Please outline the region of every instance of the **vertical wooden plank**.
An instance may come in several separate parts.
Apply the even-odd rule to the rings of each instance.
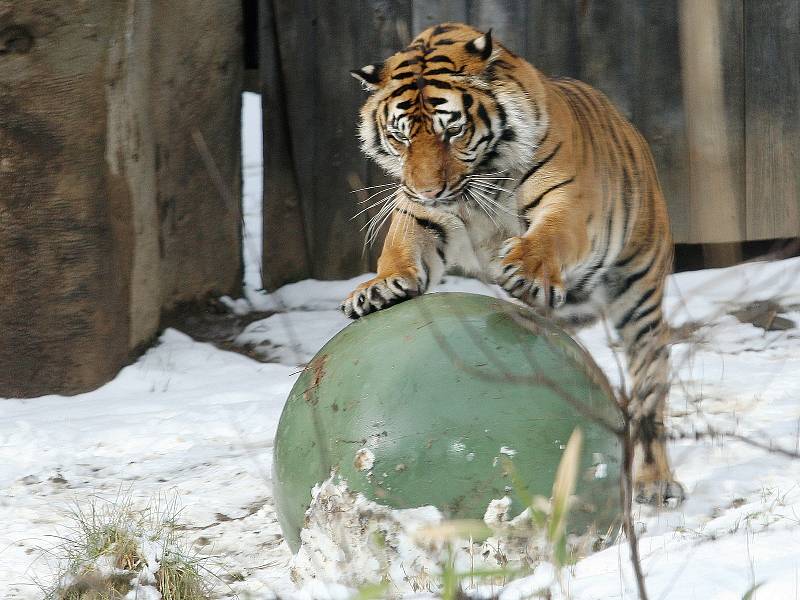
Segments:
[[[689,241],[726,242],[740,240],[744,235],[744,214],[740,190],[735,189],[725,106],[721,33],[721,18],[718,0],[697,1],[682,0],[680,6],[683,95],[687,119],[687,132],[691,199]]]
[[[742,242],[747,239],[746,176],[745,163],[746,159],[745,136],[746,132],[745,113],[745,47],[744,0],[726,0],[719,2],[720,37],[722,64],[724,114],[729,162],[729,174],[734,198],[733,203],[739,215],[738,223],[739,227],[737,238],[728,241]],[[728,250],[729,259],[740,261],[742,255],[741,247]]]
[[[311,257],[315,251],[313,231],[313,156],[315,141],[312,123],[318,102],[313,94],[315,75],[316,48],[312,40],[316,40],[318,20],[313,0],[296,0],[290,3],[278,0],[267,0],[272,1],[279,60],[278,66],[283,88],[281,94],[285,112],[288,141],[287,148],[291,150],[291,161],[288,167],[292,169],[298,196],[297,205],[302,215],[300,223],[303,228],[307,250],[306,263],[307,277],[311,276]],[[264,154],[269,152],[265,139]],[[265,111],[264,122],[271,116]]]
[[[466,22],[468,14],[467,0],[412,0],[412,37],[417,35],[429,27],[445,22]]]
[[[642,3],[637,0],[610,0],[603,2],[590,2],[587,11],[578,17],[578,38],[580,69],[579,78],[602,90],[628,118],[632,118],[636,95],[637,77],[640,72],[639,64],[643,53],[641,46],[645,43],[644,35]]]
[[[690,220],[689,215],[690,199],[688,177],[688,162],[681,72],[680,35],[678,8],[675,2],[645,3],[642,9],[641,26],[644,32],[640,38],[642,46],[638,51],[640,55],[635,78],[630,84],[636,92],[632,113],[632,119],[650,145],[655,161],[670,215],[673,236],[676,241],[683,242],[689,239]]]
[[[574,0],[534,0],[528,3],[526,30],[526,58],[546,75],[554,77],[578,77],[580,72],[579,65],[577,30],[577,21],[578,13]]]
[[[190,0],[152,3],[152,19],[148,26],[152,36],[150,77],[151,117],[154,144],[158,154],[154,161],[156,165],[157,204],[160,218],[159,240],[161,257],[160,278],[162,309],[168,310],[181,303],[204,297],[209,293],[238,293],[241,289],[241,155],[240,138],[242,75],[241,5],[235,2],[199,4]],[[211,35],[196,36],[197,31],[215,32]]]
[[[577,14],[580,78],[604,92],[624,115],[641,131],[652,150],[669,210],[674,239],[681,242],[689,241],[690,211],[687,150],[681,74],[679,23],[677,3],[644,3],[637,0],[610,0],[588,3],[585,10]]]
[[[469,0],[468,22],[481,31],[485,31],[491,28],[493,33],[493,38],[500,42],[511,51],[524,56],[527,52],[526,43],[526,33],[524,25],[527,19],[527,2],[523,0]]]
[[[411,12],[410,0],[361,0],[349,4],[346,11],[325,0],[314,1],[317,20],[315,41],[316,53],[313,95],[316,104],[313,121],[313,132],[304,133],[314,139],[314,168],[308,175],[312,180],[312,209],[314,248],[312,259],[312,273],[319,278],[339,278],[351,276],[374,266],[364,254],[358,223],[350,220],[358,209],[349,182],[359,177],[369,184],[367,161],[360,152],[356,132],[357,112],[364,99],[364,93],[350,76],[348,70],[381,60],[410,42]]]
[[[767,11],[760,0],[746,0],[745,4],[746,156],[747,239],[760,239],[797,236],[800,232],[800,94],[800,6],[797,0],[772,0]]]
[[[680,48],[682,60],[681,80],[686,119],[686,155],[688,159],[687,179],[689,186],[689,201],[683,212],[687,219],[687,229],[679,241],[702,242],[723,242],[741,239],[743,216],[738,203],[742,197],[741,190],[736,187],[732,175],[733,164],[730,149],[726,110],[721,30],[730,24],[721,20],[720,3],[715,0],[700,3],[689,0],[679,2],[680,30]]]
[[[286,106],[293,99],[287,95],[284,82],[283,59],[278,37],[279,30],[274,0],[262,0],[260,6],[261,23],[260,64],[262,85],[264,169],[263,237],[263,284],[270,292],[285,283],[309,277],[311,273],[306,239],[307,231],[304,221],[299,188],[297,180],[297,166],[291,140],[289,111]]]

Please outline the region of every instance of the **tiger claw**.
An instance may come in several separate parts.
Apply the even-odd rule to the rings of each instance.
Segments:
[[[415,278],[398,275],[382,278],[376,278],[365,283],[351,293],[340,305],[340,309],[348,318],[357,319],[375,311],[383,309],[418,295],[423,291],[419,282]]]
[[[506,240],[500,251],[500,257],[502,268],[497,283],[512,296],[529,305],[557,308],[565,304],[566,292],[560,280],[560,269],[552,258],[551,254],[546,252],[535,241],[528,238],[517,237]]]
[[[562,306],[566,300],[566,293],[563,287],[557,286],[553,286],[551,296],[552,297],[551,306],[553,308],[558,308]]]
[[[678,506],[686,499],[686,493],[683,486],[678,482],[674,480],[656,480],[658,481],[641,482],[637,482],[635,489],[635,501],[640,504],[660,506]]]

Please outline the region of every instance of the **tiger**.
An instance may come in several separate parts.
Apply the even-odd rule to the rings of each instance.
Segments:
[[[464,24],[444,23],[424,30],[407,48],[380,62],[350,72],[371,93],[361,109],[358,130],[363,152],[400,183],[376,203],[382,204],[373,227],[389,222],[375,277],[357,286],[340,306],[346,317],[357,318],[422,294],[453,269],[499,285],[514,298],[578,329],[605,317],[613,325],[623,346],[631,385],[629,412],[636,459],[633,496],[639,504],[674,505],[685,500],[684,488],[674,477],[667,454],[664,414],[669,384],[668,328],[661,310],[666,277],[671,271],[673,254],[669,220],[652,155],[645,139],[599,90],[574,79],[548,77],[486,33]]]

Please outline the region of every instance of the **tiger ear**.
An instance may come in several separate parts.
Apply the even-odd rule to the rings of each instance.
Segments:
[[[477,55],[483,60],[487,60],[491,55],[493,48],[491,29],[489,29],[485,34],[466,43],[465,48],[469,53]]]
[[[366,90],[375,90],[381,87],[383,82],[383,70],[384,64],[370,64],[363,67],[361,69],[351,70],[350,73],[354,78],[360,81]]]

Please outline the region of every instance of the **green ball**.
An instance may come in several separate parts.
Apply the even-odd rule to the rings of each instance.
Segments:
[[[434,505],[449,518],[482,518],[490,500],[508,495],[513,499],[512,515],[525,509],[519,498],[534,494],[550,498],[555,474],[566,443],[576,426],[583,431],[583,445],[575,501],[568,520],[568,531],[581,534],[591,527],[602,533],[613,526],[620,512],[619,481],[621,450],[618,434],[623,420],[609,387],[596,365],[565,332],[549,320],[523,307],[487,296],[459,293],[427,294],[353,322],[325,345],[304,370],[291,391],[278,425],[274,450],[273,481],[278,518],[289,547],[296,553],[312,487],[336,472],[354,490],[379,503],[396,509]]]

